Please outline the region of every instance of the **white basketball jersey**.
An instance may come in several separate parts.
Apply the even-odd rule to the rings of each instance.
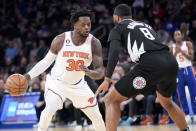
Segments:
[[[89,35],[84,43],[80,45],[76,45],[72,39],[72,33],[74,33],[70,31],[64,33],[64,41],[62,45],[62,47],[58,53],[56,59],[54,66],[51,71],[51,73],[52,77],[65,82],[69,84],[75,84],[82,80],[83,79],[85,74],[83,71],[80,71],[79,65],[83,64],[84,65],[87,67],[91,64],[92,60],[92,43],[93,35],[89,34]]]
[[[191,66],[191,61],[188,59],[187,59],[181,52],[177,54],[176,57],[177,63],[178,61],[179,68],[185,68],[189,66]],[[181,50],[187,54],[188,54],[188,48],[186,42],[187,41],[184,41],[181,47]],[[173,51],[175,54],[175,49],[176,45],[173,45]]]

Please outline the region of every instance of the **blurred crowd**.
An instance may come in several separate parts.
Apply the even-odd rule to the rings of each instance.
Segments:
[[[90,9],[94,12],[96,20],[92,25],[91,33],[101,41],[103,48],[104,67],[107,65],[107,55],[108,51],[107,38],[110,30],[113,26],[112,14],[115,6],[120,3],[126,3],[132,7],[133,17],[135,20],[142,21],[152,26],[158,33],[162,39],[163,43],[170,47],[174,44],[173,35],[174,31],[178,29],[182,32],[184,40],[192,41],[194,47],[196,47],[196,3],[192,0],[61,0],[57,1],[53,0],[8,0],[10,1],[2,0],[0,2],[0,81],[0,100],[6,91],[4,84],[7,78],[10,74],[17,73],[24,74],[28,71],[40,60],[44,57],[48,50],[52,40],[55,36],[66,31],[73,30],[69,21],[70,17],[70,10],[82,7],[86,7]],[[166,112],[161,107],[157,99],[154,90],[147,95],[138,95],[122,103],[121,106],[122,115],[120,124],[140,124],[144,125],[149,123],[145,122],[144,116],[147,114],[146,118],[151,119],[150,124],[156,123],[165,124],[169,122],[169,118]],[[57,117],[53,120],[60,122],[71,123],[75,120],[78,125],[82,124],[84,117],[78,110],[74,111],[72,103],[68,100],[64,104],[63,110],[57,112]],[[119,62],[115,69],[112,79],[112,84],[114,84],[131,68],[135,65],[130,60],[125,50],[122,50],[120,56]],[[39,118],[41,110],[44,108],[44,100],[43,95],[45,82],[47,71],[39,77],[33,80],[29,84],[28,92],[35,92],[39,91],[42,92],[40,99],[36,106],[37,112]],[[104,111],[103,96],[99,96],[100,110],[104,116]],[[193,68],[196,78],[196,62],[193,62]],[[101,83],[102,80],[98,81],[94,81],[97,86]],[[195,57],[196,55],[196,48],[195,50]]]

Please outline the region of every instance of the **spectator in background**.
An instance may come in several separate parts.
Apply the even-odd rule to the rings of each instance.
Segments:
[[[168,46],[168,47],[172,47],[173,43],[174,44],[173,40],[172,40],[170,35],[167,33],[166,32],[165,37],[163,43],[164,44]]]
[[[34,81],[32,84],[32,86],[30,90],[30,92],[40,92],[41,90],[40,84],[39,81]]]
[[[159,3],[156,3],[154,7],[152,8],[152,12],[154,16],[157,16],[161,18],[164,17],[165,13],[165,12],[164,8],[161,7]]]
[[[30,51],[30,56],[28,57],[36,57],[37,56],[38,48],[37,42],[33,42],[32,45],[32,47]]]
[[[161,18],[156,17],[155,19],[154,17],[154,22],[153,27],[156,31],[160,30],[162,27],[162,23],[160,19]]]
[[[32,1],[28,2],[23,0],[12,3],[11,1],[6,1],[7,9],[6,7],[5,12],[0,12],[1,17],[0,20],[1,31],[0,38],[0,56],[4,56],[5,49],[3,49],[7,47],[2,48],[1,41],[1,35],[3,40],[3,41],[12,34],[13,36],[17,36],[21,38],[23,43],[22,47],[20,52],[24,55],[20,55],[18,56],[25,56],[29,62],[30,57],[28,58],[29,54],[35,56],[36,52],[40,48],[39,41],[42,38],[47,44],[47,41],[55,36],[56,32],[61,33],[65,30],[70,30],[71,26],[67,18],[69,18],[70,10],[76,8],[80,6],[87,6],[94,9],[96,17],[96,22],[94,28],[97,28],[97,23],[101,23],[104,24],[104,28],[107,33],[112,26],[111,15],[112,10],[120,1],[113,0],[107,1],[85,1],[78,3],[78,1],[69,1],[65,0],[61,1],[45,1],[41,0],[37,2]],[[133,12],[135,19],[145,21],[158,30],[162,27],[167,27],[168,32],[172,31],[176,24],[175,19],[180,23],[183,19],[183,21],[190,25],[190,33],[189,35],[195,45],[194,24],[195,18],[190,16],[193,16],[196,9],[192,0],[186,1],[188,0],[174,1],[171,0],[154,3],[154,0],[143,1],[145,0],[133,0],[129,1],[127,0],[123,2],[135,7],[134,8]],[[5,60],[0,60],[0,66],[5,66]],[[28,52],[28,51],[32,45],[33,50],[33,53]],[[41,56],[45,55],[42,51],[40,56],[38,53],[38,61]],[[17,66],[19,63],[12,61],[13,66]],[[101,40],[102,41],[108,38],[106,34]],[[38,41],[37,46],[33,45],[35,41]],[[17,61],[21,61],[18,58]],[[165,26],[162,25],[164,22]],[[0,10],[2,10],[1,6]],[[55,18],[55,20],[51,19]],[[105,45],[106,47],[109,45]]]
[[[160,107],[162,109],[163,113],[162,118],[160,119],[158,123],[161,124],[168,124],[169,122],[169,118],[168,114],[161,106],[158,100],[155,92],[152,94],[147,95],[146,112],[145,110],[146,114],[146,118],[142,121],[141,120],[140,125],[150,125],[155,123],[154,119],[155,115],[155,111],[157,113],[159,112],[160,113],[157,108],[158,107]]]
[[[37,63],[36,58],[37,57],[31,56],[28,64],[26,68],[26,73],[28,70],[29,72],[31,68],[32,69],[35,64]]]
[[[129,108],[129,116],[131,117],[132,121],[130,124],[133,125],[139,125],[142,118],[141,116],[145,113],[146,101],[144,95],[140,94],[132,98],[132,101],[130,101]]]
[[[5,93],[5,89],[4,80],[0,79],[0,108],[1,106],[2,100]]]
[[[27,61],[26,57],[23,56],[20,60],[20,63],[18,67],[17,65],[15,72],[21,74],[25,74],[26,73]]]
[[[6,60],[10,59],[9,60],[15,59],[13,58],[17,55],[18,51],[18,46],[15,42],[14,44],[14,40],[15,39],[11,38],[7,40],[7,43],[8,47],[6,49]]]
[[[192,24],[190,27],[190,31],[189,35],[193,41],[193,42],[196,47],[196,19],[194,20],[193,20],[191,24]]]
[[[191,39],[188,35],[189,35],[188,25],[184,22],[183,21],[180,25],[180,32],[181,30],[183,40],[188,41],[192,40]]]
[[[163,25],[163,29],[168,33],[171,35],[175,32],[174,31],[178,29],[179,23],[175,20],[176,18],[177,17],[173,14],[169,16],[169,20],[164,23]]]
[[[124,69],[122,65],[118,64],[116,67],[115,66],[114,73],[118,73],[120,76],[121,77],[125,75],[125,73]]]
[[[0,59],[1,57],[0,63],[0,67],[3,66],[5,66],[5,58],[4,60],[5,56],[5,52],[6,44],[4,40],[2,35],[0,33]]]
[[[30,32],[28,32],[26,38],[24,42],[24,44],[27,50],[30,51],[32,47],[32,45],[34,41],[33,34]]]
[[[5,71],[8,75],[16,73],[15,72],[16,66],[13,61],[12,59],[6,59],[6,66]]]
[[[47,47],[45,42],[42,38],[40,41],[39,39],[39,48],[37,54],[37,59],[38,61],[42,59],[42,57],[43,59],[46,53],[47,53],[48,47]]]
[[[161,30],[157,30],[159,31],[157,32],[161,38],[162,41],[164,41],[166,36],[168,33],[162,29],[159,29]]]
[[[133,4],[132,5],[133,9],[137,12],[134,13],[138,14],[138,12],[144,8],[144,0],[134,0]]]

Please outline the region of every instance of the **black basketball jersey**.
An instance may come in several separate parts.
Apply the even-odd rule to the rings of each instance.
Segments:
[[[141,55],[149,51],[155,51],[165,49],[169,50],[169,48],[165,45],[161,43],[161,40],[157,33],[154,31],[152,27],[144,23],[137,21],[131,20],[131,19],[129,20],[124,20],[117,24],[111,31],[109,35],[108,42],[109,42],[112,40],[118,40],[120,41],[123,48],[127,49],[128,52],[132,61],[134,62],[138,62]]]

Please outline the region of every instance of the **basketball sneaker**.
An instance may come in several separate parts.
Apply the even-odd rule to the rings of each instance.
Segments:
[[[92,124],[87,126],[89,130],[95,130],[93,125]]]
[[[185,118],[185,119],[187,123],[187,124],[191,124],[192,123],[191,116],[190,115],[186,115]]]
[[[154,123],[153,120],[152,116],[147,116],[144,120],[140,122],[140,125],[152,125]]]
[[[82,130],[82,125],[76,125],[74,129],[75,130]]]
[[[163,115],[161,119],[159,120],[159,124],[164,125],[164,124],[168,124],[169,122],[169,116],[167,115]]]

